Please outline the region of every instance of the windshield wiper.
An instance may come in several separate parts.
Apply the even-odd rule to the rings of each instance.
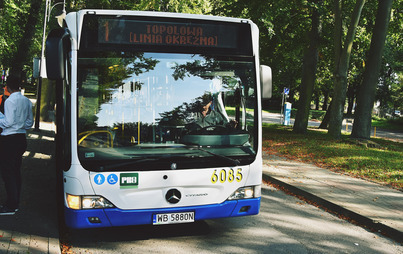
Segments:
[[[139,164],[146,162],[151,162],[160,161],[168,158],[172,160],[171,156],[166,157],[163,156],[161,157],[144,158],[135,160],[131,159],[132,160],[122,162],[105,165],[99,167],[99,171],[107,171],[112,169],[116,169]],[[235,159],[206,150],[198,146],[184,146],[182,147],[191,150],[198,150],[209,154],[214,156],[225,160],[232,163],[235,167],[236,166],[240,165],[240,161],[236,159]]]
[[[209,151],[202,148],[198,146],[186,146],[187,149],[194,150],[199,150],[207,153],[216,157],[221,158],[230,162],[234,163],[234,166],[236,166],[240,165],[240,161],[236,159],[233,159],[229,157],[215,153]]]

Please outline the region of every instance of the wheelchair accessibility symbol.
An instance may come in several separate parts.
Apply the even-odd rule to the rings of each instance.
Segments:
[[[107,178],[107,182],[112,185],[116,184],[118,182],[118,178],[116,174],[110,174]]]

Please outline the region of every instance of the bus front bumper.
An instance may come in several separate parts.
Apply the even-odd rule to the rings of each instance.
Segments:
[[[257,198],[228,201],[219,204],[187,207],[169,208],[154,209],[134,210],[124,210],[116,208],[103,209],[74,210],[65,207],[65,221],[67,226],[71,228],[81,229],[90,228],[124,226],[136,225],[153,224],[153,216],[156,214],[168,214],[175,213],[194,212],[194,220],[196,221],[201,220],[243,216],[251,215],[255,215],[259,213],[261,197]]]

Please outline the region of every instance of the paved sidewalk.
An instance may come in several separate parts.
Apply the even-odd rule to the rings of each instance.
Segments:
[[[337,173],[308,164],[289,160],[284,158],[270,155],[264,155],[263,179],[284,189],[289,192],[315,204],[344,218],[348,218],[356,223],[369,229],[386,235],[398,242],[403,243],[403,192],[381,185],[364,180]]]
[[[28,145],[27,150],[24,154],[22,166],[22,182],[23,182],[20,206],[20,210],[14,216],[0,216],[0,253],[29,253],[33,254],[38,253],[42,254],[45,253],[60,253],[60,249],[57,217],[56,192],[55,180],[56,176],[53,155],[54,157],[54,128],[52,124],[45,123],[41,123],[41,132],[30,131],[27,136]],[[4,182],[0,179],[0,202],[4,202],[5,198],[4,187]]]

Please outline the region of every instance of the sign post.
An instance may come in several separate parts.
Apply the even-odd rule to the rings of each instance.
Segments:
[[[282,95],[283,95],[282,97],[281,114],[280,124],[284,124],[285,126],[285,117],[284,119],[285,112],[283,111],[285,103],[289,93],[289,88],[284,87]]]

